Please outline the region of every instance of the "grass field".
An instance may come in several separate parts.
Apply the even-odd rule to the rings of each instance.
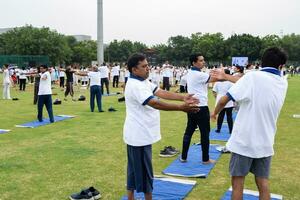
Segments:
[[[99,189],[103,195],[102,199],[109,200],[116,200],[126,193],[125,185],[126,165],[126,156],[125,145],[122,139],[122,132],[125,114],[125,103],[117,103],[117,97],[102,97],[105,113],[90,113],[89,108],[89,101],[81,102],[63,101],[61,105],[53,106],[55,114],[77,115],[72,119],[33,129],[15,128],[15,125],[35,120],[37,112],[33,103],[33,89],[30,85],[25,93],[11,89],[12,96],[21,99],[18,101],[0,100],[0,129],[11,129],[10,133],[0,135],[0,200],[20,199],[25,200],[67,199],[69,195],[91,185]],[[272,162],[271,179],[271,192],[283,195],[286,200],[300,200],[300,119],[291,118],[293,114],[300,114],[300,77],[289,78],[289,88],[286,100],[279,119],[275,147],[275,155]],[[161,158],[157,155],[164,146],[171,145],[181,149],[182,138],[186,123],[186,114],[179,112],[161,112],[161,124],[162,140],[153,145],[153,162],[155,174],[161,176],[161,171],[169,165],[175,158]],[[186,199],[191,200],[218,200],[230,186],[230,177],[228,171],[229,154],[222,156],[207,179],[196,179],[198,183]],[[252,175],[248,175],[246,182],[246,188],[256,190]],[[85,89],[75,93],[76,97],[82,94],[89,96],[89,92]],[[108,106],[112,106],[119,111],[113,113],[107,112]],[[192,142],[199,142],[199,134],[195,132]],[[63,99],[62,91],[54,89],[59,95],[53,97]],[[214,101],[210,94],[210,108],[213,109]],[[48,112],[44,111],[44,117]],[[2,96],[2,85],[0,91]]]

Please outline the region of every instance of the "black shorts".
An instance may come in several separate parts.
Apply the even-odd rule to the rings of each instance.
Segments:
[[[136,190],[136,192],[151,193],[152,193],[153,189],[153,178],[152,157],[152,145],[142,146],[137,146],[139,147],[127,145],[127,156],[128,160],[127,173],[127,190],[132,190],[130,191]]]

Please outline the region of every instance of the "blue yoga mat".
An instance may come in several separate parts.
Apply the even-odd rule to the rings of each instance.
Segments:
[[[11,130],[4,129],[0,129],[0,134],[4,134],[9,132]]]
[[[259,200],[259,193],[256,191],[248,190],[244,189],[243,196],[243,200]],[[231,200],[232,191],[231,187],[225,194],[222,198],[221,200]],[[283,199],[282,195],[272,194],[271,195],[271,200],[281,200]]]
[[[215,132],[216,128],[212,129],[210,133],[210,140],[223,141],[228,141],[231,135],[230,133],[229,135],[229,129],[227,124],[223,124],[221,129],[220,132],[220,133]]]
[[[43,119],[43,122],[39,122],[38,120],[26,123],[20,125],[16,125],[16,127],[27,128],[33,128],[46,125],[50,124],[50,120],[47,118],[48,119]],[[61,121],[72,118],[75,116],[63,115],[56,115],[58,116],[54,116],[55,123],[56,122]]]
[[[180,179],[168,178],[155,178],[154,181],[153,185],[154,189],[152,194],[153,196],[153,200],[179,200],[184,199],[193,188],[195,186],[196,182],[197,181],[184,180]],[[144,200],[144,194],[142,193],[136,193],[135,191],[135,198],[138,199]],[[127,196],[123,196],[121,200],[128,200]]]
[[[197,177],[206,178],[214,166],[216,164],[202,164],[202,154],[201,145],[194,145],[190,146],[186,163],[183,163],[179,161],[180,156],[167,167],[162,173],[168,175],[174,176],[189,177]],[[222,153],[216,150],[217,145],[210,145],[209,154],[210,158],[214,160],[218,160]]]

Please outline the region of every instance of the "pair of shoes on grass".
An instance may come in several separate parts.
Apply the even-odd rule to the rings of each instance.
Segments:
[[[163,150],[161,150],[159,156],[162,157],[172,157],[178,154],[179,152],[175,147],[169,146],[165,146]]]
[[[90,188],[84,189],[80,192],[75,194],[72,194],[69,198],[69,199],[74,200],[96,200],[101,198],[101,195],[99,191],[93,187],[88,187]]]

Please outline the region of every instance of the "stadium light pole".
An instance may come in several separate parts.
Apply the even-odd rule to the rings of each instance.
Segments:
[[[100,66],[104,61],[104,53],[103,36],[103,0],[97,0],[97,57],[98,65]]]

